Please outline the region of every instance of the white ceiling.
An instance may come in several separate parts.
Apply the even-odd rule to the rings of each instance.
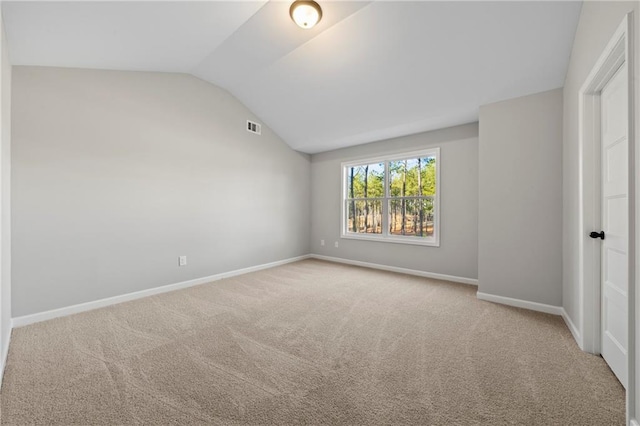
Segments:
[[[563,86],[581,2],[433,2],[367,1],[349,2],[318,0],[323,9],[323,20],[312,30],[301,30],[288,17],[289,2],[272,1],[212,2],[207,1],[83,2],[3,2],[3,11],[12,64],[190,73],[229,90],[296,150],[312,153],[475,121],[480,105]]]

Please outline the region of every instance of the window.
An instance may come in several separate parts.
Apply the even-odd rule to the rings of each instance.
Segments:
[[[342,237],[380,241],[439,246],[439,147],[433,149],[378,158],[342,163],[343,184],[342,223]]]

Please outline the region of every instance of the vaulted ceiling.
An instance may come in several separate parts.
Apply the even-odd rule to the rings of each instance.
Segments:
[[[213,2],[209,1],[79,2],[3,2],[3,12],[12,64],[189,73],[229,90],[297,151],[314,153],[478,120],[479,105],[562,87],[581,6],[581,2],[472,2],[334,1],[318,0],[323,9],[323,20],[312,30],[299,29],[288,16],[290,2],[272,1]]]

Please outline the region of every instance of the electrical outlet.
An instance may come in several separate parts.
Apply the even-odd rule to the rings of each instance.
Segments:
[[[320,241],[320,245],[323,246],[325,245],[325,240],[323,239],[321,240]]]
[[[335,244],[335,248],[338,248],[339,246],[338,240],[337,242],[336,240],[334,246]]]
[[[178,261],[178,266],[186,266],[187,264],[187,256],[179,256]]]

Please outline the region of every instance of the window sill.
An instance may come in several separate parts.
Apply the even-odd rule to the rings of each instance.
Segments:
[[[434,238],[408,237],[401,237],[387,236],[389,237],[368,234],[364,235],[358,234],[342,234],[341,239],[352,239],[356,240],[380,242],[399,244],[417,245],[433,247],[439,247],[439,241]]]

